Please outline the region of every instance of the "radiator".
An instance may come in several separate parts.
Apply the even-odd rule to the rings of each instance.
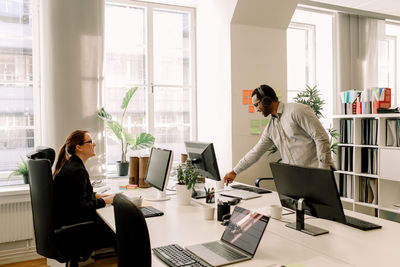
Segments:
[[[15,203],[0,203],[0,243],[8,242],[12,242],[21,240],[34,239],[33,230],[33,222],[32,217],[31,206],[30,202],[19,202]]]

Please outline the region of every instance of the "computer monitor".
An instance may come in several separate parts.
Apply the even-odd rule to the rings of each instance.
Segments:
[[[145,180],[145,182],[151,185],[159,190],[157,198],[146,198],[146,200],[153,201],[162,201],[170,199],[166,197],[166,189],[168,184],[169,176],[173,160],[173,151],[159,148],[152,147],[149,160]]]
[[[205,177],[214,180],[219,181],[221,180],[214,148],[212,143],[195,142],[191,141],[186,141],[185,143],[186,149],[189,159],[199,170],[200,174]]]
[[[271,168],[277,190],[282,206],[291,209],[296,210],[296,222],[287,224],[287,226],[312,235],[318,235],[328,233],[328,231],[311,225],[304,224],[304,213],[316,217],[345,223],[346,219],[344,214],[333,171],[325,169],[304,167],[278,163],[270,163]]]

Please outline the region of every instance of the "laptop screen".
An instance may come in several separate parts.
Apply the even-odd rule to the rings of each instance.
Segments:
[[[253,256],[255,253],[270,218],[252,211],[236,206],[231,216],[230,221],[223,234],[221,240],[230,244],[237,248],[246,252]]]

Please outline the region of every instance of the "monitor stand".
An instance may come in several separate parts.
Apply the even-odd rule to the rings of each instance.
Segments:
[[[156,198],[146,197],[145,196],[145,200],[150,201],[156,202],[167,201],[171,199],[166,195],[166,191],[165,190],[163,191],[157,191],[157,196]]]
[[[296,211],[296,222],[286,224],[287,227],[303,232],[310,235],[315,236],[329,233],[329,231],[315,226],[309,225],[304,223],[304,200],[305,199],[301,198],[298,201]]]

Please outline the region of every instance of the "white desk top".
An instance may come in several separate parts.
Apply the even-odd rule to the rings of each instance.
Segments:
[[[358,266],[363,267],[374,266],[398,266],[400,262],[400,257],[398,253],[400,230],[400,224],[361,214],[346,211],[346,214],[380,224],[384,228],[365,232],[336,222],[311,217],[306,219],[306,223],[310,224],[329,230],[329,234],[314,237],[286,227],[284,223],[295,221],[295,215],[286,215],[279,221],[271,218],[254,258],[250,261],[235,264],[231,266],[258,266],[266,267],[280,264],[303,263],[305,267],[322,266],[329,266],[333,267],[344,266]],[[203,219],[202,211],[203,199],[194,201],[188,206],[179,206],[174,196],[171,196],[171,200],[164,202],[153,202],[143,201],[165,212],[163,216],[146,219],[150,235],[151,246],[156,247],[173,243],[177,243],[183,247],[195,244],[219,239],[225,229],[216,219],[209,221]],[[279,203],[279,199],[276,193],[262,195],[260,198],[239,202],[239,206],[249,209],[259,209],[275,203]],[[98,210],[98,213],[109,226],[115,231],[115,225],[113,207],[109,206]],[[157,193],[155,188],[120,191],[129,196],[153,196]],[[167,266],[153,255],[153,266]],[[115,193],[119,181],[113,181]]]

